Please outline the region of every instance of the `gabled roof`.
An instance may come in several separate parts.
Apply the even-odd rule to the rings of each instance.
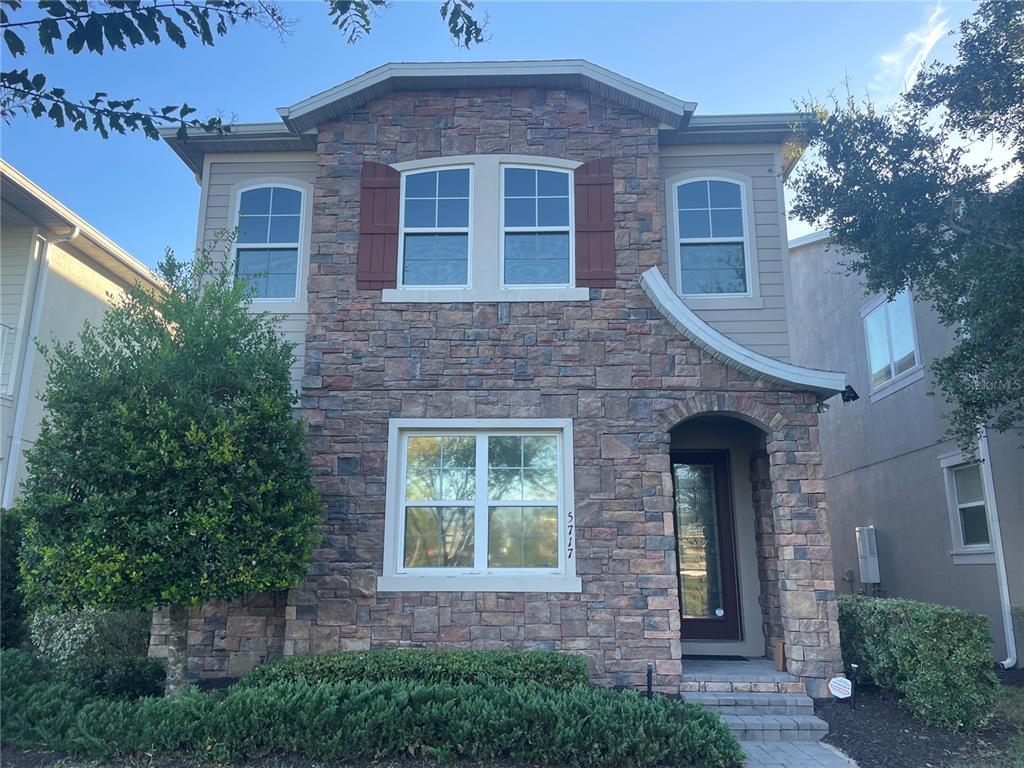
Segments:
[[[514,87],[583,88],[636,111],[648,115],[673,128],[685,127],[696,107],[696,102],[680,100],[582,59],[476,62],[409,62],[389,63],[288,107],[278,109],[281,118],[292,131],[302,132],[360,107],[373,99],[394,91],[461,88]]]
[[[846,373],[806,368],[790,364],[757,353],[735,342],[714,329],[694,313],[672,289],[657,267],[651,267],[641,277],[641,285],[653,303],[672,325],[695,344],[715,357],[758,379],[764,379],[775,383],[815,392],[822,398],[830,397],[843,391],[846,385]]]
[[[586,90],[658,121],[660,144],[759,143],[798,144],[797,127],[809,117],[801,113],[695,116],[696,102],[681,100],[582,59],[473,62],[406,62],[388,63],[278,111],[282,123],[233,124],[229,133],[221,135],[194,133],[184,140],[177,138],[177,127],[162,128],[161,136],[194,172],[201,175],[204,155],[213,152],[257,152],[315,150],[317,128],[320,124],[339,118],[390,92],[417,90],[526,87]],[[786,172],[800,154],[796,152],[787,161]]]
[[[44,234],[48,233],[57,238],[68,238],[73,246],[130,285],[140,281],[149,286],[158,287],[162,285],[160,278],[147,267],[28,178],[4,160],[0,159],[0,198],[36,224]]]

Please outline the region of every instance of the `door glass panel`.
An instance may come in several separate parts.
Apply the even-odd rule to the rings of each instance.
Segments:
[[[710,465],[694,464],[675,464],[674,468],[676,521],[678,542],[677,547],[683,617],[688,618],[721,618],[723,614],[720,539],[715,492],[714,468]]]

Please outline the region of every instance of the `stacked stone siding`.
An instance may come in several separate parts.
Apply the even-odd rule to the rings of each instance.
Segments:
[[[641,272],[662,264],[663,229],[657,123],[583,90],[494,89],[473,91],[394,93],[319,129],[302,405],[316,479],[325,505],[324,539],[306,579],[286,594],[282,651],[284,655],[391,647],[538,648],[585,654],[596,682],[609,685],[642,686],[648,660],[655,664],[655,684],[660,690],[679,691],[681,664],[680,620],[669,453],[670,429],[689,417],[706,412],[732,413],[758,424],[767,433],[766,453],[755,482],[762,578],[774,585],[764,592],[768,634],[784,631],[791,672],[824,679],[839,662],[815,397],[742,374],[695,347],[664,319],[637,283]],[[617,287],[592,290],[586,302],[384,304],[380,292],[356,289],[360,178],[363,160],[391,163],[435,156],[499,152],[561,157],[582,162],[607,156],[613,159]],[[577,569],[584,587],[580,594],[464,592],[381,593],[375,586],[383,561],[388,420],[398,418],[571,418],[574,432]]]

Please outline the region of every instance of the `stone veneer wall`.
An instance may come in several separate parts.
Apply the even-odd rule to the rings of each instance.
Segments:
[[[759,544],[765,564],[778,562],[780,609],[787,642],[807,644],[790,662],[792,672],[822,678],[837,667],[838,649],[814,395],[780,390],[729,368],[692,345],[662,317],[638,285],[638,276],[663,258],[656,122],[584,91],[497,89],[476,91],[396,93],[379,99],[341,121],[320,126],[314,204],[303,408],[316,480],[325,504],[324,541],[304,582],[288,592],[282,652],[286,655],[336,650],[415,646],[558,649],[586,655],[596,683],[642,686],[648,660],[655,662],[655,684],[660,690],[678,691],[681,649],[668,430],[692,414],[716,411],[741,414],[763,425],[769,438],[772,529]],[[390,163],[432,156],[497,152],[546,155],[578,160],[614,159],[617,288],[592,290],[589,303],[382,304],[379,291],[356,290],[360,168],[364,160]],[[388,418],[398,417],[463,418],[572,418],[574,430],[578,571],[584,584],[581,594],[455,593],[377,593],[376,578],[382,565]]]

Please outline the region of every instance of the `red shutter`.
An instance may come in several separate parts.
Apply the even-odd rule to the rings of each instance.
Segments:
[[[612,162],[609,157],[586,162],[575,170],[575,201],[576,283],[577,287],[615,287],[614,199]]]
[[[366,161],[362,167],[359,239],[357,266],[357,288],[372,290],[397,287],[397,269],[399,214],[400,173],[387,165]]]

